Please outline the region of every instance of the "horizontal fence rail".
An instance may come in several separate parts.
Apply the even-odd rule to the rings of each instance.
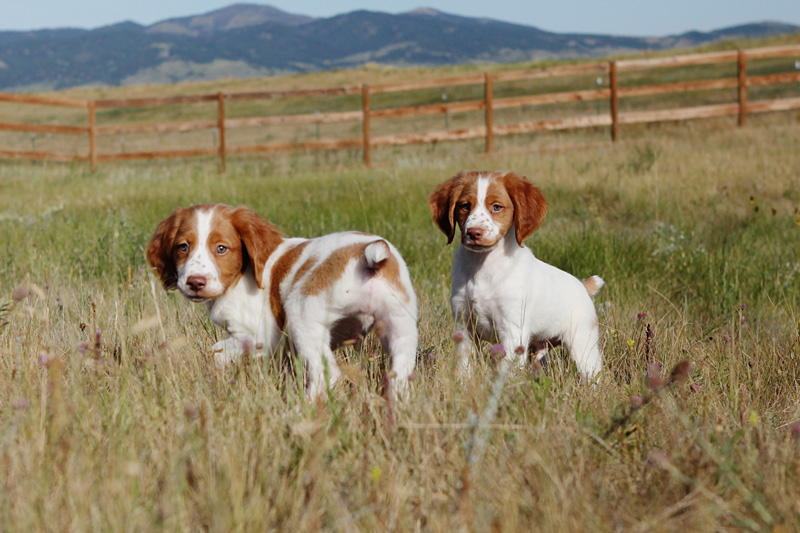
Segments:
[[[73,99],[56,97],[0,93],[0,103],[85,109],[87,125],[44,124],[0,121],[0,131],[36,134],[83,136],[88,140],[86,153],[73,153],[37,150],[11,150],[0,147],[0,158],[89,162],[94,170],[100,162],[166,158],[218,157],[223,171],[227,155],[265,154],[295,150],[362,149],[364,164],[371,164],[371,148],[485,138],[485,152],[493,152],[494,137],[545,131],[609,127],[612,141],[619,139],[619,125],[673,121],[737,115],[739,126],[745,126],[748,114],[800,109],[800,96],[748,101],[748,88],[800,82],[800,60],[795,63],[795,72],[747,75],[747,60],[800,56],[800,45],[756,49],[565,65],[519,71],[509,71],[378,85],[354,85],[330,88],[207,94],[163,97],[101,99]],[[210,148],[165,149],[120,153],[99,152],[97,137],[212,131],[217,146]],[[314,97],[349,97],[351,102],[360,99],[360,109],[226,118],[226,108],[230,103],[310,98]],[[215,106],[205,111],[214,117],[205,119],[97,125],[97,110],[167,107],[189,104]],[[483,112],[483,125],[415,133],[373,136],[371,121],[466,113]],[[619,85],[619,74],[657,69],[718,65],[735,62],[736,76],[653,84]],[[735,90],[736,98],[733,102],[662,109],[620,111],[620,99],[725,89]],[[483,98],[400,107],[373,108],[369,101],[376,95],[470,86],[483,90]],[[608,79],[608,87],[500,97],[495,97],[497,84],[534,80],[549,80],[597,74],[599,82]],[[527,121],[501,125],[495,124],[495,110],[597,101],[598,114]],[[227,135],[235,129],[311,125],[317,128],[317,139],[297,141],[275,141],[231,146]],[[360,123],[360,135],[340,138],[319,138],[319,125]],[[609,111],[600,115],[600,102],[607,102]]]

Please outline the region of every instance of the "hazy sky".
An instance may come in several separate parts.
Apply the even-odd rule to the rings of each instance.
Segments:
[[[555,32],[575,32],[638,36],[661,36],[693,30],[705,31],[744,23],[770,20],[800,25],[800,0],[548,0],[396,0],[391,2],[368,0],[271,0],[258,3],[271,5],[288,12],[319,17],[327,17],[360,9],[397,13],[424,6],[455,14],[474,17],[485,17],[532,26]],[[127,20],[147,25],[164,19],[204,13],[233,4],[237,0],[141,0],[127,1],[103,0],[4,0],[4,6],[0,12],[0,30],[19,30],[63,27],[94,28]]]

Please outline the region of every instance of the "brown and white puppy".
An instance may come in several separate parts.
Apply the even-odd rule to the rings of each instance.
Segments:
[[[470,337],[457,345],[461,373],[469,373],[475,348],[470,339],[500,343],[511,360],[519,363],[531,348],[539,358],[546,353],[548,344],[564,343],[582,375],[593,380],[601,371],[602,359],[598,344],[598,320],[591,297],[605,284],[599,276],[592,276],[583,283],[573,276],[536,258],[522,242],[539,228],[547,213],[547,203],[540,189],[524,178],[512,172],[492,171],[463,171],[436,187],[428,202],[432,217],[450,243],[454,239],[456,227],[460,227],[461,243],[454,256],[450,304],[457,330]]]
[[[249,350],[270,354],[278,350],[284,334],[307,368],[307,396],[314,398],[326,389],[325,365],[331,386],[341,376],[332,351],[338,345],[355,342],[374,327],[390,358],[395,391],[403,391],[414,368],[417,343],[417,302],[405,262],[395,247],[381,237],[355,232],[335,233],[312,239],[294,238],[284,239],[273,225],[245,207],[234,208],[219,203],[174,209],[173,214],[159,224],[147,248],[146,256],[167,290],[176,288],[192,302],[206,302],[212,322],[226,329],[229,336],[212,347],[216,362],[221,365],[238,358]]]

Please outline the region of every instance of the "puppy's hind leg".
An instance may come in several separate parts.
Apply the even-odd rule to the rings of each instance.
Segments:
[[[408,381],[415,368],[418,339],[418,333],[415,313],[411,313],[408,309],[399,308],[394,310],[385,318],[376,320],[376,331],[383,347],[390,359],[392,375],[391,381],[393,394],[401,397],[406,395],[408,387]]]
[[[599,331],[596,318],[592,318],[590,322],[574,328],[569,339],[564,339],[564,343],[567,347],[579,373],[591,382],[595,382],[602,369],[602,356],[599,347]]]
[[[306,384],[306,394],[309,399],[315,399],[335,384],[341,374],[330,346],[330,332],[324,324],[306,322],[299,328],[289,327],[291,337],[295,348],[306,368],[307,375]]]

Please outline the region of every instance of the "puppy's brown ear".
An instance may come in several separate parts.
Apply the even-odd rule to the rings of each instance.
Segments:
[[[429,208],[434,221],[442,232],[447,236],[449,245],[453,240],[455,233],[455,223],[454,218],[455,204],[463,188],[463,184],[466,174],[462,171],[457,175],[438,185],[429,198]]]
[[[511,198],[514,209],[515,236],[518,243],[522,247],[522,242],[538,229],[547,214],[547,202],[541,190],[525,178],[510,171],[504,175],[502,179]]]
[[[173,255],[173,251],[176,235],[189,210],[177,207],[168,218],[159,223],[146,249],[146,258],[151,267],[155,270],[165,288],[169,290],[177,287],[177,270]]]
[[[239,234],[244,246],[247,255],[252,263],[257,286],[262,289],[264,288],[262,280],[264,268],[268,258],[271,254],[282,242],[282,237],[274,225],[261,217],[245,206],[239,206],[232,212],[231,219],[233,224]]]

